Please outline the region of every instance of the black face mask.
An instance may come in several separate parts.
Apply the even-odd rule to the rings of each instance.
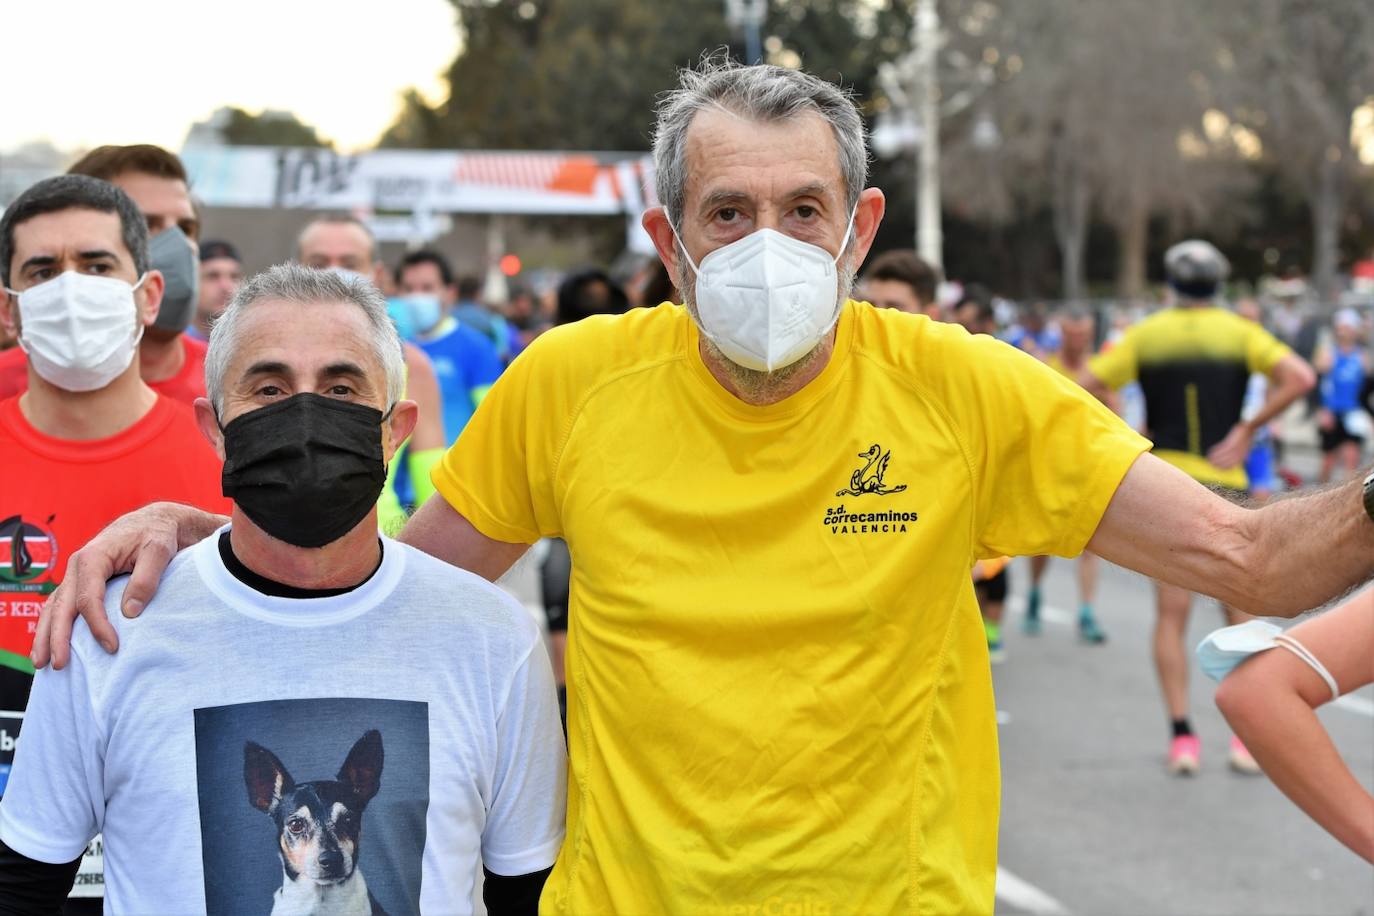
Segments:
[[[328,545],[353,529],[375,505],[386,480],[380,425],[389,415],[367,406],[305,392],[241,415],[222,428],[226,458],[222,473],[222,494],[233,499],[249,518],[271,536],[298,547],[313,548]]]

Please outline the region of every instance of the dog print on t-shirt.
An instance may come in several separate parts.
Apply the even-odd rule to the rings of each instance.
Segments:
[[[194,710],[200,824],[207,913],[211,916],[279,916],[401,914],[418,913],[428,805],[429,765],[428,707],[426,703],[360,698],[267,701]]]

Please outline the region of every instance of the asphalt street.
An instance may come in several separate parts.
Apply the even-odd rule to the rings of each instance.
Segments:
[[[1104,646],[1087,646],[1076,639],[1077,588],[1072,561],[1053,560],[1041,591],[1050,610],[1042,636],[1028,637],[1020,632],[1021,610],[1030,572],[1024,559],[1011,566],[1012,592],[1005,634],[1008,660],[994,668],[1003,778],[998,912],[1200,916],[1204,914],[1297,916],[1374,913],[1374,870],[1311,822],[1264,777],[1233,774],[1225,763],[1229,730],[1213,703],[1214,683],[1194,671],[1190,687],[1194,722],[1203,744],[1202,773],[1192,778],[1172,778],[1164,772],[1169,730],[1149,655],[1154,595],[1147,579],[1103,563],[1097,610],[1110,639]],[[1366,787],[1374,786],[1374,693],[1367,687],[1338,706],[1326,706],[1320,715],[1345,759]],[[1198,598],[1194,603],[1189,635],[1190,647],[1223,622],[1215,601]]]

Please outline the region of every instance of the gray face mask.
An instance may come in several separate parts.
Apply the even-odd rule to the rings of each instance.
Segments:
[[[162,272],[165,284],[164,294],[154,327],[178,334],[188,327],[198,302],[199,290],[199,265],[195,247],[179,227],[174,226],[149,239],[150,268]]]

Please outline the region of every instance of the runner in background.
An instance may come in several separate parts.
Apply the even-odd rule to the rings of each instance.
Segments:
[[[1320,387],[1321,406],[1318,412],[1318,424],[1323,458],[1320,475],[1320,483],[1328,483],[1338,464],[1342,469],[1344,479],[1353,476],[1359,464],[1362,448],[1368,436],[1370,423],[1368,414],[1361,409],[1361,394],[1370,371],[1368,352],[1360,343],[1363,327],[1359,315],[1352,309],[1346,308],[1336,313],[1333,321],[1334,345],[1318,349],[1314,365],[1321,378]]]
[[[1248,492],[1251,500],[1257,504],[1267,503],[1280,486],[1274,444],[1273,423],[1257,428],[1251,449],[1245,463],[1245,469],[1249,484]],[[1242,414],[1243,419],[1250,420],[1261,410],[1268,396],[1268,378],[1262,373],[1252,373],[1248,382]],[[1244,298],[1236,302],[1236,314],[1263,327],[1261,307],[1253,298]]]
[[[883,252],[864,271],[862,279],[862,295],[878,308],[891,308],[913,314],[923,314],[933,320],[943,320],[942,307],[937,295],[941,279],[941,271],[924,260],[913,250],[900,249]]]
[[[1044,361],[1066,378],[1077,380],[1092,355],[1095,329],[1093,315],[1079,308],[1072,308],[1060,319],[1061,341],[1059,350],[1048,355]],[[1078,635],[1086,644],[1101,645],[1108,638],[1096,619],[1093,606],[1095,598],[1100,564],[1097,556],[1085,550],[1076,561],[1080,601],[1077,620]],[[1023,629],[1029,636],[1041,633],[1041,581],[1051,558],[1043,555],[1030,558],[1030,586]],[[1109,396],[1107,405],[1119,414],[1120,406],[1115,396]]]
[[[1154,454],[1202,483],[1241,502],[1248,484],[1243,465],[1255,433],[1314,386],[1315,378],[1309,365],[1261,327],[1219,307],[1216,300],[1231,265],[1215,247],[1202,240],[1187,240],[1168,249],[1164,265],[1178,304],[1158,312],[1128,330],[1112,350],[1091,360],[1079,379],[1088,390],[1105,401],[1113,391],[1138,378],[1144,393]],[[1188,715],[1189,663],[1184,641],[1193,595],[1186,589],[1156,581],[1157,613],[1153,642],[1154,660],[1172,729],[1167,759],[1169,772],[1180,776],[1198,772],[1202,749]],[[1242,409],[1249,376],[1257,371],[1268,376],[1272,383],[1267,401],[1255,416],[1242,420]],[[1259,769],[1239,738],[1231,737],[1229,761],[1235,770],[1252,773]],[[1225,604],[1222,611],[1233,625],[1248,618]]]
[[[408,310],[413,342],[422,349],[432,362],[443,402],[444,442],[450,445],[456,440],[481,400],[501,374],[503,363],[495,347],[486,336],[462,323],[451,314],[458,296],[453,271],[446,258],[437,251],[421,250],[406,254],[394,270],[398,301]]]

